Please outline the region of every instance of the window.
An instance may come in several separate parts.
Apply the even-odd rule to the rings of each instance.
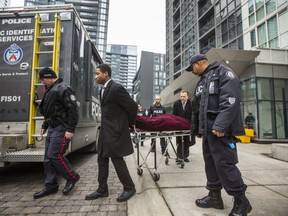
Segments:
[[[265,48],[266,46],[266,34],[265,27],[265,23],[264,23],[258,27],[257,30],[258,40],[258,44],[260,48]]]
[[[255,78],[252,78],[252,79],[245,81],[241,83],[242,101],[255,101],[256,99],[256,82]]]
[[[266,2],[266,15],[267,15],[276,10],[276,1],[274,0],[269,0],[267,1]]]
[[[257,10],[256,13],[256,17],[257,21],[261,20],[265,15],[264,8],[264,6],[263,6]]]
[[[248,10],[249,14],[252,14],[254,11],[254,5],[253,0],[249,0],[248,3]]]
[[[264,0],[256,0],[255,2],[256,6],[256,10],[257,10],[262,7],[264,6]]]
[[[277,21],[276,16],[272,18],[267,21],[267,25],[268,37],[269,48],[278,48],[278,38]]]
[[[235,2],[234,1],[228,5],[228,13],[232,12],[235,8]]]
[[[273,135],[272,125],[274,125],[275,121],[273,121],[272,104],[272,102],[268,101],[259,101],[258,107],[259,111],[259,122],[261,122],[261,124],[259,124],[259,134],[260,138],[275,138],[275,134]]]
[[[254,12],[253,14],[249,16],[249,26],[253,25],[254,23],[255,25],[255,17]]]
[[[251,31],[250,34],[251,43],[251,47],[255,47],[256,45],[256,33],[255,29]]]
[[[280,101],[284,101],[287,96],[288,96],[288,80],[286,79],[287,80],[279,79],[274,79],[274,88],[275,96],[275,100]]]
[[[258,78],[257,81],[257,85],[258,99],[261,100],[273,100],[273,92],[272,87],[273,85],[270,79],[266,78]]]

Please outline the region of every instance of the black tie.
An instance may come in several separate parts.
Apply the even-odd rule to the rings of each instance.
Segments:
[[[101,90],[101,98],[103,101],[103,97],[104,93],[106,87],[103,86]]]

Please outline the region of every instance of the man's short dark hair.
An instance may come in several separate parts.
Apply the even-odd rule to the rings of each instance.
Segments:
[[[111,77],[111,68],[108,64],[104,64],[104,63],[99,65],[95,68],[99,68],[101,72],[104,72],[102,73],[107,72],[108,72],[109,77]]]
[[[185,93],[186,91],[188,97],[189,95],[189,91],[187,90],[181,90],[181,93]]]

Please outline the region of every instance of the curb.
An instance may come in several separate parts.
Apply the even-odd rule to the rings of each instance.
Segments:
[[[155,216],[159,215],[172,216],[172,214],[156,182],[153,181],[152,176],[149,169],[145,167],[140,167],[143,169],[143,173],[140,177],[137,173],[137,168],[138,168],[137,164],[136,151],[135,153],[127,157],[126,158],[127,165],[131,176],[136,186],[136,195],[131,199],[127,201],[127,216]],[[140,156],[142,156],[141,154],[140,152]]]

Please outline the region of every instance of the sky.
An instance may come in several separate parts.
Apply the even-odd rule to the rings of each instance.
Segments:
[[[141,51],[146,51],[165,54],[166,39],[165,36],[165,0],[110,0],[109,16],[108,29],[108,34],[107,43],[109,44],[132,45],[136,45],[138,53],[138,62],[139,64]],[[25,0],[11,0],[11,6],[22,6],[24,1]]]

